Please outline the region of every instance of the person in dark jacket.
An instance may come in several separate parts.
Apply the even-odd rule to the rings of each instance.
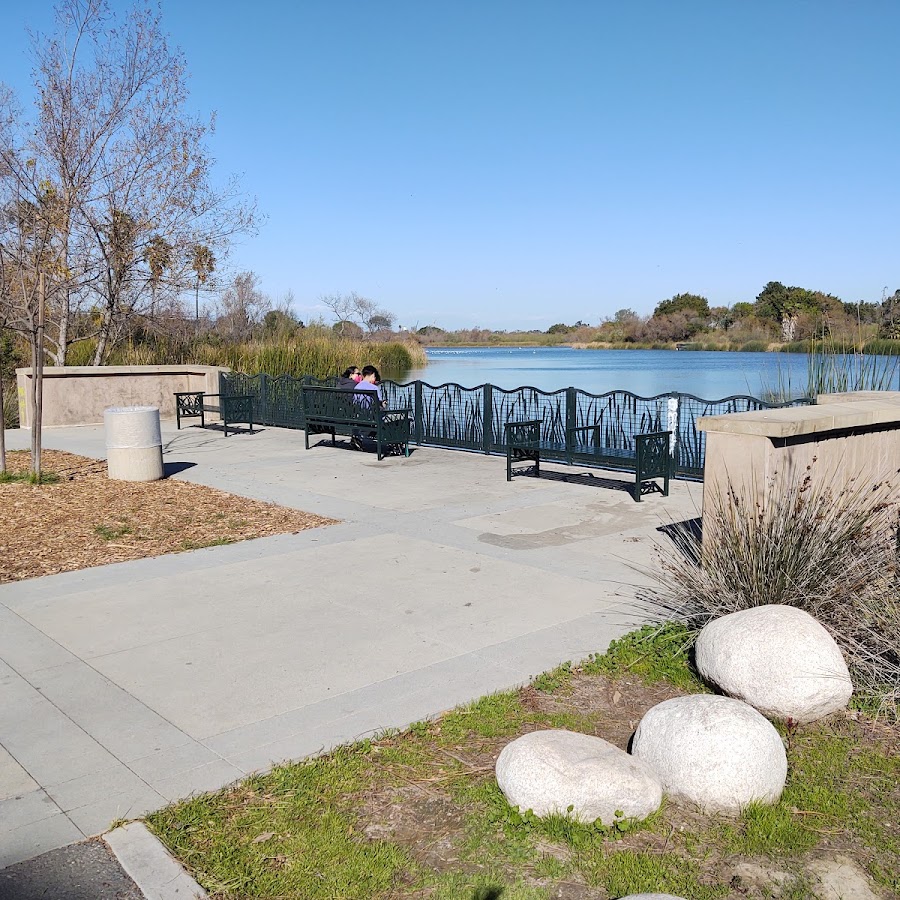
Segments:
[[[350,366],[338,377],[336,386],[342,389],[349,390],[354,390],[362,378],[362,376],[359,368],[355,366]]]

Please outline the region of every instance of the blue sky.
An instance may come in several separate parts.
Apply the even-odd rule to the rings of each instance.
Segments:
[[[900,118],[898,114],[900,2],[670,0],[635,2],[527,0],[230,2],[164,0],[165,27],[188,56],[194,110],[218,112],[210,148],[222,177],[237,172],[268,218],[259,235],[233,249],[232,267],[256,271],[275,300],[291,289],[301,319],[325,312],[316,299],[326,293],[357,291],[396,313],[405,326],[544,328],[558,321],[596,323],[624,306],[648,314],[659,301],[682,291],[705,294],[714,305],[753,299],[769,279],[831,292],[847,300],[875,300],[900,286]],[[53,22],[49,7],[35,4],[4,11],[0,79],[24,91],[29,87],[26,24],[45,32]]]

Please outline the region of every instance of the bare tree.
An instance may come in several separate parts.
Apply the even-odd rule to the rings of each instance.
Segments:
[[[334,315],[336,320],[335,327],[339,334],[344,335],[349,330],[348,326],[352,324],[362,325],[370,334],[382,330],[390,328],[395,320],[395,315],[380,307],[372,300],[362,296],[353,291],[346,295],[340,294],[323,295],[319,298],[320,302],[328,308]]]
[[[258,289],[259,276],[249,270],[236,275],[223,293],[220,300],[220,313],[216,326],[232,339],[245,340],[251,337],[254,326],[258,325],[264,316],[271,308],[271,300]]]
[[[319,302],[332,312],[335,318],[336,331],[343,337],[348,323],[353,323],[356,310],[355,302],[356,294],[345,295],[337,293],[319,296]]]
[[[45,357],[44,344],[47,272],[55,269],[57,261],[54,250],[54,224],[43,203],[35,204],[16,196],[4,209],[0,225],[0,326],[26,335],[30,346],[32,377],[30,383],[32,411],[31,420],[31,471],[39,481],[41,476],[41,450],[42,380]]]
[[[63,364],[71,340],[91,335],[98,340],[93,362],[99,365],[136,317],[152,317],[162,302],[189,287],[205,283],[216,257],[224,256],[230,237],[255,229],[256,209],[241,198],[236,182],[215,186],[205,142],[214,125],[189,116],[185,58],[180,50],[169,48],[158,10],[140,0],[118,20],[104,0],[62,0],[57,8],[57,33],[54,37],[31,36],[35,58],[34,87],[40,98],[36,121],[23,118],[9,90],[0,94],[0,187],[8,197],[15,193],[33,203],[42,203],[53,227],[52,242],[61,264],[48,298],[53,359]],[[71,328],[93,320],[93,333],[72,334]],[[207,253],[198,267],[197,247]]]

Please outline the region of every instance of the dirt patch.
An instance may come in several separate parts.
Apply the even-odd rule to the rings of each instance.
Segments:
[[[0,583],[233,542],[282,533],[291,533],[335,523],[327,518],[229,494],[222,491],[169,478],[157,482],[137,483],[110,480],[106,473],[106,463],[59,451],[44,451],[43,469],[58,476],[58,482],[39,485],[19,483],[0,484]],[[28,452],[10,452],[6,460],[9,472],[26,472],[30,463]]]

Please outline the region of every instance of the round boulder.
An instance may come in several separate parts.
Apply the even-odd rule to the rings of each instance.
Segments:
[[[542,730],[526,734],[509,743],[501,752],[496,763],[496,775],[499,786],[510,804],[541,817],[556,813],[584,822],[601,821],[609,826],[617,817],[644,819],[658,808],[662,799],[662,789],[658,779],[647,765],[601,738],[563,730]]]
[[[743,702],[726,697],[700,694],[670,699],[650,709],[639,724],[632,743],[632,754],[647,763],[657,774],[666,793],[676,798],[698,804],[704,811],[737,814],[751,802],[774,803],[780,796],[786,780],[787,762],[784,745],[774,726],[757,711]]]
[[[729,696],[741,699],[769,717],[801,723],[812,722],[845,707],[853,691],[849,672],[838,645],[817,620],[801,609],[783,605],[764,605],[723,616],[708,623],[697,637],[695,648],[697,668],[705,680]]]

